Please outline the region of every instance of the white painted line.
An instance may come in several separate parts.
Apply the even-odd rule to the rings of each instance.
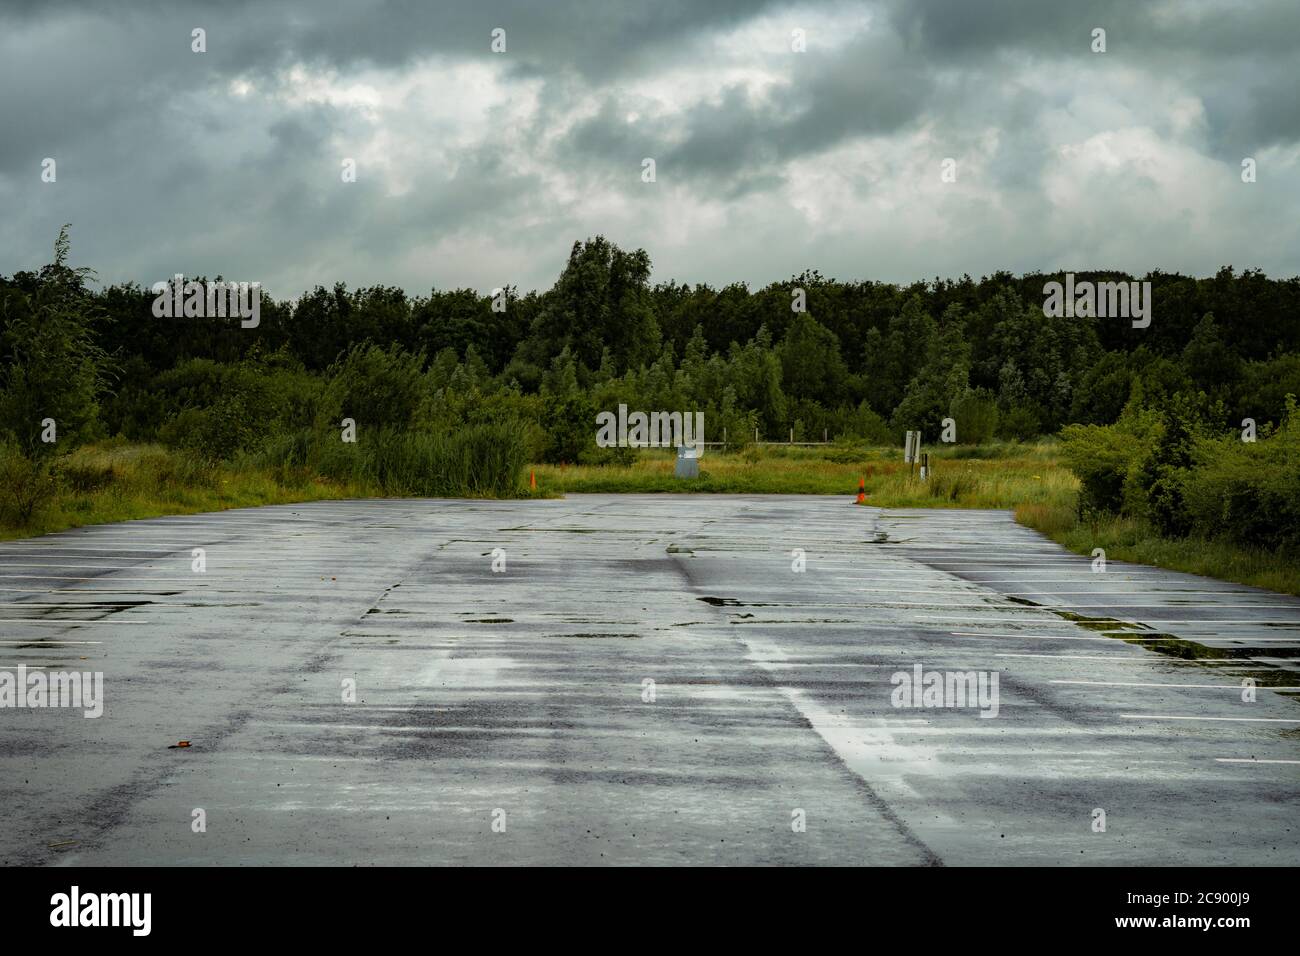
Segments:
[[[1065,595],[1082,595],[1103,596],[1131,594],[1149,596],[1153,593],[1166,594],[1198,594],[1211,595],[1228,593],[1210,590],[1152,588],[1124,591],[1103,591],[1093,590],[1071,591],[1055,590],[1041,591],[1025,590],[1005,592],[989,588],[948,589],[928,588],[851,588],[855,593],[872,592],[902,594],[909,593],[942,594],[973,596],[987,595],[1006,599],[1007,595],[1016,596],[1024,594],[1043,594],[1053,597]],[[1293,607],[1300,611],[1300,603],[1293,605],[1277,605],[1277,607]],[[1241,605],[1240,606],[1261,607],[1264,605]],[[1125,604],[1121,606],[1146,606],[1142,605]],[[1211,606],[1228,606],[1215,603]]]
[[[80,576],[46,575],[29,575],[7,574],[0,573],[0,579],[13,580],[58,580],[81,581],[91,581],[105,579],[112,575]]]
[[[1300,760],[1276,759],[1246,758],[1213,758],[1218,762],[1252,764],[1278,764],[1295,765],[1300,764]]]
[[[47,544],[24,550],[0,548],[0,557],[38,557],[47,554],[52,557],[84,557],[91,560],[99,554],[78,555],[67,552],[109,552],[113,555],[138,553],[158,558],[170,557],[187,553],[194,547],[215,548],[246,548],[251,545],[263,545],[278,551],[293,550],[292,545],[302,543],[301,539],[267,538],[250,539],[244,536],[218,540],[196,536],[194,543],[174,545],[162,545],[140,548],[125,547],[113,542],[107,542],[102,546]],[[313,544],[313,549],[326,553],[350,551],[347,547],[323,542]]]
[[[85,595],[108,594],[150,594],[163,597],[180,596],[202,588],[219,594],[248,595],[256,594],[286,596],[297,592],[288,589],[256,590],[234,586],[223,588],[217,583],[197,583],[189,587],[180,588],[180,595],[159,595],[148,588],[176,588],[180,585],[155,582],[140,582],[140,587],[95,588],[65,588],[43,589],[21,588],[0,588],[0,592],[47,595],[64,593]],[[375,585],[358,587],[350,590],[344,587],[331,587],[328,593],[336,595],[363,594],[374,594]],[[167,602],[157,601],[158,606],[167,606]],[[15,606],[24,606],[24,602],[17,602]],[[340,582],[329,582],[334,586]]]
[[[99,641],[41,640],[28,639],[26,640],[0,640],[0,645],[7,645],[27,647],[34,649],[38,647],[56,647],[78,645],[99,645],[103,643]]]
[[[9,568],[25,570],[38,570],[47,569],[51,570],[84,569],[108,571],[139,569],[147,567],[140,563],[126,565],[74,564],[22,564],[0,565],[0,568]],[[28,575],[12,575],[0,570],[0,577],[19,577]]]
[[[965,579],[967,575],[1003,575],[1021,577],[1026,575],[1059,574],[1073,573],[1073,581],[1085,575],[1091,578],[1102,579],[1123,574],[1130,574],[1136,577],[1157,578],[1163,575],[1161,569],[1136,566],[1127,566],[1121,570],[1101,572],[1092,571],[1088,560],[1076,564],[1034,560],[1034,555],[1025,555],[1024,560],[1002,564],[969,565],[942,560],[911,558],[906,559],[923,566],[928,570],[947,574]],[[907,569],[899,568],[897,573],[907,573]]]
[[[1141,656],[1098,656],[1022,653],[1014,653],[1004,652],[995,654],[996,657],[1017,657],[1068,660],[1088,660],[1112,663],[1132,663],[1190,665],[1198,665],[1204,662],[1170,659],[1145,655]]]
[[[127,620],[113,620],[109,619],[91,620],[67,619],[0,619],[0,624],[41,625],[54,626],[73,625],[77,626],[107,624],[123,625],[152,624],[157,622],[146,620],[131,619]]]
[[[1120,718],[1133,719],[1176,720],[1199,721],[1258,722],[1300,723],[1300,718],[1287,719],[1281,718],[1214,717],[1206,716],[1151,715],[1147,714],[1120,714]]]
[[[1115,638],[1103,636],[1074,636],[1046,635],[1026,633],[1020,633],[980,634],[972,632],[949,632],[952,636],[976,638],[987,640],[994,640],[1006,638],[1015,639],[1047,640],[1092,641],[1114,642]]]
[[[1167,619],[1143,617],[1142,624],[1189,624],[1212,625],[1235,624],[1253,624],[1263,626],[1279,626],[1300,628],[1300,619],[1289,621],[1265,621],[1253,619],[1226,619],[1208,618],[1186,619]],[[1059,626],[1060,618],[1053,622],[1026,622],[1020,619],[1011,618],[999,620],[984,620],[979,623],[1001,623],[1012,624],[1035,623],[1054,623]],[[963,621],[965,617],[955,616],[954,617],[916,618],[920,622]],[[1119,622],[1116,617],[1106,616],[1089,621],[1069,623],[1105,623],[1113,621]],[[1048,609],[1027,608],[1032,611]],[[990,610],[1005,610],[1000,608],[990,608]]]
[[[914,589],[898,588],[851,588],[850,590],[856,593],[880,593],[903,594],[910,593],[954,595],[961,595],[969,597],[984,596],[1003,598],[999,592],[988,589],[978,589],[974,588],[949,590],[934,588],[918,588]]]
[[[1212,609],[1250,609],[1293,610],[1300,613],[1300,605],[1280,604],[1269,605],[1249,603],[1241,604],[1229,604],[1214,602],[1197,603],[1191,602],[1165,603],[1141,603],[1117,601],[1098,604],[1084,604],[1069,602],[1065,607],[1053,608],[1044,605],[1023,607],[1026,611],[1043,610],[1055,612],[1062,611],[1068,613],[1079,609],[1134,608],[1195,609],[1201,608]],[[1001,610],[1011,610],[1012,608],[985,605],[988,609]]]
[[[105,542],[102,546],[74,545],[57,542],[50,542],[21,550],[12,548],[0,550],[0,555],[25,557],[55,552],[62,555],[69,551],[86,551],[90,552],[107,551],[116,554],[124,554],[137,553],[160,557],[179,552],[183,550],[187,551],[198,545],[189,545],[145,547],[126,547],[110,542]],[[199,542],[199,544],[225,544],[228,542]]]
[[[1138,642],[1144,641],[1157,642],[1170,639],[1168,635],[1156,636],[1143,636],[1146,632],[1116,629],[1097,632],[1100,636],[1060,636],[1056,639],[1113,641],[1120,640]],[[1250,636],[1242,635],[1229,637],[1213,636],[1203,636],[1196,638],[1178,638],[1182,640],[1207,646],[1217,646],[1217,642],[1232,641],[1246,641],[1252,644],[1264,642],[1277,641],[1294,644],[1298,639],[1294,637]],[[1053,635],[1043,635],[1026,632],[1020,633],[1007,633],[985,634],[978,632],[950,632],[956,636],[976,636],[994,638],[1017,638],[1050,639]]]
[[[205,572],[195,572],[186,570],[191,562],[188,554],[183,560],[170,565],[160,565],[139,563],[126,565],[65,565],[61,564],[39,565],[11,565],[10,567],[27,571],[83,569],[107,572],[132,571],[158,571],[175,574],[197,574]],[[282,565],[281,558],[300,556],[300,552],[291,552],[259,564],[219,564],[215,569],[219,571],[242,571],[262,573],[272,570],[278,575],[282,573],[279,569]],[[0,578],[49,578],[58,576],[51,575],[13,574],[0,570]],[[309,573],[286,568],[283,574],[288,575]]]
[[[269,569],[260,568],[242,569],[223,566],[206,572],[173,572],[177,577],[166,579],[148,579],[168,583],[177,583],[183,581],[193,581],[200,584],[204,578],[230,576],[228,572],[240,572],[247,571],[253,574],[267,574]],[[130,580],[130,575],[116,577],[112,574],[87,576],[39,575],[12,575],[0,574],[0,579],[9,580],[103,581],[112,580],[120,584],[125,580]],[[298,581],[317,579],[323,575],[307,572],[291,572],[283,574],[272,567],[268,572],[274,574],[277,580]],[[326,577],[338,575],[336,570],[334,575],[325,574]]]
[[[948,632],[955,636],[975,636],[989,638],[1058,639],[1063,640],[1083,640],[1113,642],[1117,639],[1103,634],[1095,635],[1066,636],[1062,635],[1045,635],[1026,632],[1016,633],[1000,633],[986,634],[978,632]],[[1139,640],[1160,640],[1163,638],[1145,637]]]
[[[1164,688],[1225,689],[1237,691],[1242,689],[1243,684],[1220,684],[1216,685],[1194,684],[1090,681],[1078,680],[1050,680],[1049,683],[1097,686],[1123,687]],[[1284,690],[1300,690],[1300,686],[1274,686],[1256,685],[1257,689],[1262,689],[1279,691]]]

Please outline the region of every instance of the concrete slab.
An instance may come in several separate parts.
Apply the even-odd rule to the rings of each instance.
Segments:
[[[889,511],[853,506],[851,497],[589,495],[537,502],[385,500],[317,503],[132,522],[0,545],[0,671],[21,665],[105,673],[104,717],[87,720],[75,709],[0,708],[0,862],[11,864],[998,864],[1298,864],[1295,809],[1300,780],[1300,710],[1285,690],[1261,687],[1244,702],[1241,677],[1292,668],[1300,635],[1300,600],[1112,561],[1104,574],[999,512]],[[997,716],[973,706],[898,707],[896,677],[921,670],[998,676]],[[1071,616],[1122,620],[1138,638],[1166,634],[1233,653],[1204,663],[1172,657],[1078,624]],[[205,549],[206,572],[192,571],[193,548]]]

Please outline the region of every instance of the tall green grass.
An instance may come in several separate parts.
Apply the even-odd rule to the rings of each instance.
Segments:
[[[112,441],[81,448],[48,464],[49,494],[27,515],[20,513],[9,493],[0,495],[0,539],[33,536],[82,526],[153,517],[330,498],[358,497],[375,491],[318,478],[289,488],[264,471],[207,463],[193,455],[154,445],[133,445]],[[0,462],[0,473],[7,474],[22,463],[9,460]]]
[[[528,456],[525,427],[512,422],[465,427],[440,434],[387,429],[361,433],[356,443],[343,443],[338,432],[298,432],[282,435],[259,452],[239,454],[230,462],[211,462],[193,454],[156,445],[133,445],[114,440],[83,447],[51,462],[35,465],[10,448],[0,448],[0,538],[24,537],[87,525],[157,516],[324,499],[403,496],[503,498],[527,494],[523,478]]]
[[[671,451],[640,451],[630,465],[572,466],[537,466],[537,476],[543,490],[559,492],[651,492],[855,495],[863,478],[869,504],[886,507],[934,507],[1011,508],[1026,502],[1048,503],[1071,496],[1078,482],[1055,462],[1050,443],[987,446],[987,457],[979,458],[945,449],[933,455],[931,479],[921,482],[917,470],[903,463],[898,449],[844,445],[814,447],[780,446],[753,447],[740,452],[707,452],[700,461],[701,475],[698,479],[677,479],[674,474],[675,461]]]
[[[389,495],[419,495],[435,497],[509,497],[520,492],[527,459],[527,437],[524,425],[514,422],[467,426],[439,433],[433,433],[387,428],[360,431],[355,442],[343,442],[339,432],[306,430],[281,436],[259,453],[248,457],[254,467],[267,469],[290,487],[318,474],[337,481],[372,486]]]
[[[1103,548],[1109,560],[1127,561],[1210,577],[1289,594],[1300,595],[1300,563],[1291,556],[1266,547],[1244,545],[1227,539],[1192,536],[1181,538],[1163,538],[1144,520],[1125,516],[1092,514],[1081,519],[1073,498],[1054,502],[1021,504],[1014,509],[1017,521],[1044,534],[1078,554],[1090,556],[1095,548]]]

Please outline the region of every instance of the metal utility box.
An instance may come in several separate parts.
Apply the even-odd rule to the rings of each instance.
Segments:
[[[701,447],[678,446],[675,473],[676,478],[699,478],[699,462]]]

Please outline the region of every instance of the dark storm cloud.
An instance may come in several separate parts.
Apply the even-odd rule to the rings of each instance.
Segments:
[[[983,0],[977,4],[961,0],[887,0],[888,15],[895,29],[914,47],[940,55],[967,54],[980,57],[1005,49],[1027,49],[1041,55],[1069,54],[1086,55],[1093,28],[1106,28],[1111,51],[1153,55],[1162,52],[1252,56],[1296,51],[1300,46],[1300,5],[1288,0],[1265,0],[1256,3],[1095,0],[1085,3],[1053,3],[1040,0]]]
[[[1300,69],[1300,2],[1274,0],[1249,3],[1007,0],[810,0],[667,0],[653,4],[598,0],[490,0],[486,2],[90,2],[9,0],[0,11],[0,274],[42,264],[61,222],[73,221],[73,258],[96,266],[106,280],[156,281],[178,271],[261,278],[278,294],[294,294],[318,282],[494,285],[504,271],[523,288],[549,285],[571,241],[597,232],[649,249],[662,275],[718,282],[779,278],[807,265],[851,277],[867,252],[896,279],[984,269],[1047,267],[1057,252],[1115,262],[1136,250],[1171,268],[1209,269],[1224,261],[1271,265],[1300,261],[1294,227],[1300,112],[1293,81]],[[935,191],[938,160],[957,157],[962,176],[952,192]],[[1237,164],[1246,155],[1261,157],[1260,183],[1241,193]],[[50,155],[60,164],[58,184],[40,183],[40,161]],[[358,158],[358,182],[340,184],[340,159]],[[790,30],[808,26],[808,52],[790,51]],[[640,183],[642,158],[657,159],[658,184]],[[1107,54],[1089,51],[1093,27],[1107,29]],[[490,32],[507,30],[508,54],[490,53]],[[207,30],[207,53],[190,52],[190,30]],[[1214,235],[1187,227],[1193,221],[1214,222]]]
[[[446,4],[424,0],[352,0],[336,3],[296,2],[140,2],[121,0],[54,2],[17,2],[0,10],[0,21],[23,27],[90,13],[107,21],[129,24],[144,43],[160,43],[179,34],[187,40],[174,49],[187,54],[189,28],[202,27],[209,31],[209,52],[218,67],[234,71],[267,69],[289,57],[344,68],[360,64],[395,66],[432,53],[487,54],[492,29],[506,29],[511,63],[541,72],[574,69],[593,78],[652,66],[656,56],[671,55],[672,48],[704,33],[729,28],[778,5],[774,0],[657,0],[653,3],[624,4],[607,0],[479,0]]]
[[[794,56],[790,82],[758,96],[742,85],[730,85],[716,98],[699,103],[677,115],[651,117],[630,122],[625,118],[636,104],[614,94],[604,99],[599,113],[575,126],[565,145],[568,154],[611,171],[607,175],[631,182],[615,164],[639,163],[643,157],[653,157],[665,173],[737,196],[779,180],[780,167],[792,159],[818,153],[855,136],[888,134],[920,119],[934,86],[931,77],[904,51],[892,34],[866,34],[824,56]]]
[[[1041,51],[1087,50],[1086,41],[1093,26],[1106,26],[1096,21],[1099,16],[1105,19],[1112,15],[1116,6],[1125,6],[1109,0],[1087,4],[1042,2],[1038,0],[990,0],[980,3],[971,3],[960,0],[897,0],[890,4],[889,16],[896,29],[912,49],[929,51],[941,57],[967,56],[983,57],[1002,49],[1028,47]]]
[[[1292,0],[1262,0],[1256,3],[1136,2],[1129,0],[1092,0],[1088,3],[1055,3],[1038,0],[987,0],[976,4],[960,0],[889,0],[889,19],[909,48],[932,64],[988,61],[997,55],[1016,54],[1044,61],[1085,61],[1090,55],[1092,30],[1106,29],[1107,55],[1135,68],[1151,70],[1154,79],[1173,72],[1207,103],[1210,140],[1228,150],[1247,143],[1262,146],[1300,141],[1300,97],[1296,97],[1296,78],[1300,73],[1300,4]]]

